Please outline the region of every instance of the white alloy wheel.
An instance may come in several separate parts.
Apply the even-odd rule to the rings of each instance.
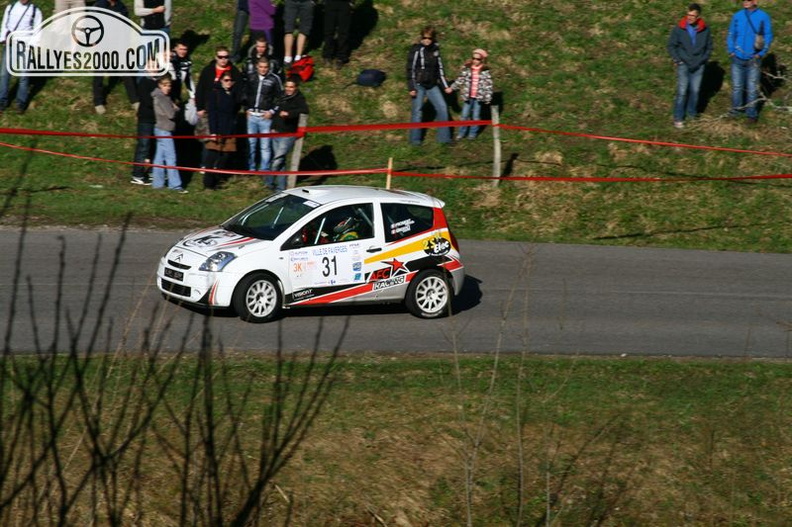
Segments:
[[[423,318],[437,318],[447,314],[451,297],[449,285],[442,273],[435,270],[428,270],[422,272],[412,280],[405,301],[406,306],[413,315]]]
[[[281,295],[279,287],[274,278],[266,274],[261,273],[248,276],[239,283],[234,293],[233,300],[233,306],[237,313],[243,320],[251,322],[266,322],[276,317],[280,311],[281,305]]]

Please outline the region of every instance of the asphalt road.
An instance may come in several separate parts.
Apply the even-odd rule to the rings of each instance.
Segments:
[[[1,229],[0,317],[5,351],[26,352],[51,349],[138,350],[144,345],[167,350],[199,350],[205,338],[227,351],[266,352],[279,348],[290,350],[331,349],[338,344],[344,352],[458,352],[523,351],[546,354],[711,356],[787,358],[792,354],[792,255],[468,241],[460,241],[468,278],[462,295],[455,300],[455,317],[430,321],[414,318],[399,306],[292,311],[279,322],[261,325],[244,323],[229,313],[210,314],[183,308],[162,299],[154,284],[157,260],[181,233],[129,231],[123,240],[120,230],[91,231],[71,229],[21,231]]]

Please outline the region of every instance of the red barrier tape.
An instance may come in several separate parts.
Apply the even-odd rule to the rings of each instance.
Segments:
[[[207,170],[203,168],[164,165],[107,159],[60,152],[0,142],[0,147],[6,147],[26,151],[82,160],[148,167],[152,168],[157,167],[166,169],[173,168],[181,171],[196,172],[204,171],[221,174],[234,175],[284,175],[323,176],[350,175],[358,175],[388,173],[388,168],[374,169],[340,170],[324,171],[248,171],[217,169]]]
[[[182,135],[160,136],[153,135],[149,136],[126,135],[120,134],[85,133],[81,132],[63,132],[26,129],[0,128],[0,134],[39,136],[56,136],[113,139],[133,139],[144,138],[153,139],[169,137],[173,139],[202,139],[264,137],[270,138],[279,137],[299,137],[305,135],[305,132],[301,129],[294,133],[245,134],[221,135]]]
[[[319,126],[302,128],[296,133],[246,134],[236,134],[216,137],[231,138],[272,137],[301,137],[308,133],[332,133],[356,131],[394,130],[488,125],[510,130],[559,135],[609,141],[679,148],[774,156],[781,157],[792,157],[790,153],[732,148],[627,138],[538,128],[504,124],[493,125],[490,120],[477,120],[473,121],[442,121],[423,123],[404,123],[361,125],[343,125]],[[68,136],[95,138],[138,139],[133,135],[49,131],[28,129],[0,128],[0,134],[44,136]],[[210,139],[214,136],[179,135],[181,136],[170,136],[174,139]],[[155,139],[159,136],[139,136],[146,138]]]
[[[721,177],[701,177],[670,179],[651,177],[593,177],[517,176],[481,176],[438,174],[428,174],[391,171],[394,177],[419,177],[423,178],[500,180],[509,181],[548,181],[590,183],[613,182],[653,182],[676,183],[685,182],[790,179],[792,174]],[[321,133],[332,133],[346,131],[361,131],[491,125],[491,121],[478,120],[474,121],[445,121],[426,123],[406,123],[363,125],[343,125],[300,128],[297,133],[239,134],[224,136],[167,136],[175,139],[191,139],[220,137],[233,138],[264,137],[300,137],[310,132]],[[668,142],[632,139],[500,124],[503,129],[570,136],[603,140],[683,148],[786,157],[792,157],[792,154],[721,147],[715,147]],[[388,169],[375,169],[319,171],[246,171],[219,169],[210,170],[214,173],[234,175],[284,175],[329,176],[375,174],[387,173]],[[199,172],[206,169],[192,167],[163,165],[115,160],[28,147],[0,142],[0,146],[21,150],[77,159],[149,167],[173,168],[183,171]],[[139,136],[109,134],[49,131],[26,129],[0,128],[0,134],[43,136],[68,136],[79,137],[137,139]],[[155,139],[159,136],[140,136]]]
[[[708,181],[760,180],[773,179],[792,179],[792,174],[786,174],[751,176],[715,177],[704,177],[667,179],[655,177],[640,178],[636,177],[602,177],[582,176],[578,177],[548,176],[483,176],[415,173],[407,172],[398,172],[394,171],[391,176],[451,179],[469,179],[490,180],[494,179],[508,181],[550,181],[584,183],[619,182],[647,182],[674,183]]]
[[[552,130],[519,126],[513,125],[499,124],[497,126],[503,129],[552,134],[603,140],[618,142],[622,142],[681,148],[718,151],[787,157],[792,157],[792,154],[787,153],[749,150],[723,147],[717,147],[658,141],[623,138],[581,133]]]

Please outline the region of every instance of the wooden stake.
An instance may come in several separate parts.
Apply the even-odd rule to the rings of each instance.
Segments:
[[[502,153],[501,146],[499,122],[499,114],[498,107],[493,105],[491,108],[491,113],[493,137],[493,146],[494,150],[493,155],[493,165],[492,176],[496,179],[492,179],[492,186],[497,187],[501,176],[501,157]]]
[[[290,171],[295,172],[299,170],[299,164],[302,156],[301,156],[304,140],[304,136],[301,136],[296,139],[292,152],[289,167]],[[298,131],[307,127],[308,121],[308,115],[304,114],[300,114],[298,124]],[[297,174],[288,174],[287,188],[295,188],[297,181]]]

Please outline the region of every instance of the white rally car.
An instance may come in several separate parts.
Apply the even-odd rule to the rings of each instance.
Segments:
[[[460,292],[465,277],[457,243],[446,221],[441,200],[420,193],[355,186],[317,186],[291,189],[271,196],[249,207],[218,226],[191,233],[180,240],[165,253],[158,266],[158,286],[164,295],[178,301],[202,306],[232,307],[243,320],[263,323],[278,316],[282,308],[335,304],[404,302],[411,314],[425,318],[439,317],[448,313],[453,295]]]

